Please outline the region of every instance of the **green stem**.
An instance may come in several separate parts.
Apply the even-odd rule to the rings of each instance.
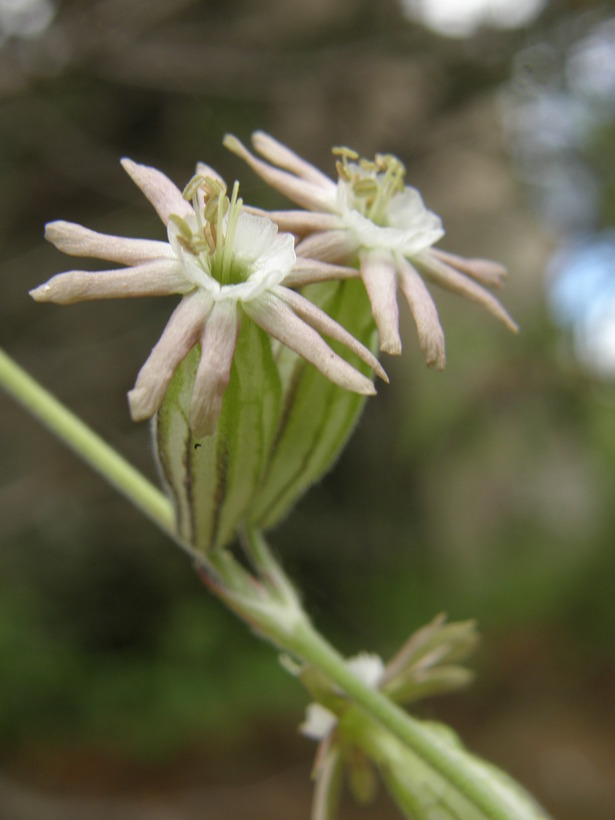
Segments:
[[[365,712],[405,744],[460,792],[489,820],[537,820],[548,817],[534,801],[516,784],[510,786],[495,776],[486,777],[484,767],[477,765],[471,756],[442,739],[435,733],[427,731],[424,726],[379,691],[364,684],[348,667],[343,658],[306,620],[286,643],[285,648],[321,670]]]
[[[313,627],[295,595],[282,594],[278,599],[283,609],[285,603],[291,617],[284,616],[283,612],[261,625],[260,631],[280,647],[319,669],[369,715],[405,744],[452,785],[491,820],[537,820],[546,816],[516,784],[509,789],[498,777],[485,777],[484,767],[477,765],[473,758],[430,731],[381,692],[366,685],[349,669],[343,657]],[[253,530],[244,533],[244,548],[258,572],[271,581],[285,593],[293,589],[282,568],[275,560],[262,534]]]
[[[64,443],[107,480],[121,493],[165,532],[176,540],[174,511],[168,498],[144,476],[12,360],[4,351],[0,348],[0,385],[18,402],[47,427]]]
[[[484,770],[474,765],[471,758],[434,735],[380,692],[365,685],[349,670],[343,658],[313,627],[302,609],[290,583],[270,552],[260,533],[249,533],[245,543],[257,571],[263,574],[260,585],[253,589],[244,570],[237,575],[232,565],[235,561],[229,554],[218,568],[223,572],[225,585],[217,593],[262,634],[284,649],[321,670],[364,711],[403,742],[460,792],[491,820],[528,820],[546,816],[518,789],[507,788],[500,779],[485,776]],[[140,510],[175,540],[174,511],[167,497],[80,420],[26,373],[0,349],[0,385],[69,447],[113,485]]]

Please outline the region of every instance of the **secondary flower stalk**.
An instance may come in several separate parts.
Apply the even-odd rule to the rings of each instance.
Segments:
[[[293,236],[279,231],[277,225],[265,216],[249,213],[243,208],[236,183],[229,199],[223,180],[213,170],[202,164],[183,193],[159,170],[124,159],[122,165],[155,208],[167,228],[168,242],[103,235],[73,223],[59,221],[48,224],[45,237],[61,250],[72,255],[89,256],[119,263],[127,267],[98,272],[73,270],[57,275],[30,293],[35,300],[65,304],[94,299],[178,294],[182,296],[160,339],[140,371],[129,399],[132,418],[137,421],[152,417],[160,407],[179,363],[200,343],[201,354],[195,378],[189,411],[190,426],[198,438],[215,432],[229,378],[241,322],[249,320],[314,365],[331,381],[347,390],[366,395],[376,393],[372,381],[332,350],[321,334],[344,345],[385,380],[386,373],[371,352],[328,315],[286,284],[298,275],[302,283],[321,280],[330,266],[319,261],[297,264]]]

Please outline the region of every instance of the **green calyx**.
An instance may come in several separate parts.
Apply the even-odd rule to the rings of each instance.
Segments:
[[[201,351],[197,345],[177,369],[156,420],[154,444],[167,490],[175,506],[178,535],[185,543],[204,554],[219,550],[231,542],[242,525],[265,530],[283,518],[307,489],[330,469],[352,433],[365,402],[365,397],[337,386],[292,350],[274,343],[248,316],[244,315],[216,433],[202,438],[194,437],[189,424],[189,407]],[[367,296],[359,281],[349,280],[345,282],[315,284],[306,289],[312,300],[371,348],[376,336]],[[349,362],[364,372],[369,368],[349,353]]]

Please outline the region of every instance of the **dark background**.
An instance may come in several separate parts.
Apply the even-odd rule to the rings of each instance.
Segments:
[[[172,309],[172,299],[95,303],[65,308],[33,304],[26,291],[71,264],[41,238],[45,221],[63,217],[112,233],[163,238],[162,225],[118,164],[121,155],[156,165],[182,186],[200,158],[231,180],[240,175],[246,201],[279,206],[279,201],[220,144],[227,130],[246,140],[255,127],[267,130],[330,173],[332,145],[348,144],[368,156],[377,151],[399,154],[429,207],[441,215],[448,232],[441,247],[463,254],[497,258],[511,270],[502,299],[522,327],[516,338],[476,307],[446,294],[435,294],[447,337],[448,365],[443,375],[425,370],[408,310],[402,312],[404,356],[385,362],[392,383],[369,402],[356,434],[332,473],[306,497],[271,538],[319,626],[349,655],[365,648],[389,657],[412,630],[444,610],[453,618],[478,617],[483,638],[472,690],[418,707],[418,714],[449,721],[468,745],[524,782],[557,818],[612,818],[615,667],[615,406],[611,375],[575,358],[575,327],[558,326],[548,311],[546,271],[566,241],[607,231],[615,222],[613,109],[609,107],[561,146],[580,91],[571,80],[569,61],[587,37],[609,30],[613,6],[552,1],[522,27],[480,26],[463,37],[448,38],[407,17],[394,0],[288,0],[200,2],[193,0],[68,0],[49,6],[31,1],[32,17],[10,25],[0,12],[0,342],[19,362],[153,479],[155,474],[147,427],[130,422],[125,395]],[[311,743],[296,734],[305,703],[304,694],[279,666],[270,648],[258,642],[204,591],[187,561],[161,534],[6,397],[0,396],[0,815],[9,818],[280,818],[309,816]],[[563,119],[531,120],[532,105],[553,97],[561,102]],[[343,817],[397,816],[384,798],[372,810],[344,806]],[[579,170],[594,195],[591,210],[583,204]]]

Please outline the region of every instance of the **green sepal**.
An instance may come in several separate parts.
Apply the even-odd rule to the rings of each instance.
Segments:
[[[331,468],[354,429],[365,403],[365,397],[338,387],[302,358],[285,347],[280,347],[277,353],[277,363],[282,378],[283,394],[279,425],[275,437],[267,471],[250,507],[248,519],[251,526],[266,528],[272,526],[286,514],[304,492]],[[362,282],[355,279],[307,286],[301,293],[320,307],[370,349],[374,348],[376,333],[367,296]],[[342,346],[331,342],[331,347],[364,374],[371,375],[369,367]]]
[[[434,820],[438,818],[456,820],[492,820],[493,815],[478,808],[466,791],[465,795],[453,780],[438,772],[423,758],[358,709],[351,707],[340,717],[337,732],[344,743],[357,745],[377,767],[388,791],[405,817],[415,820]],[[423,728],[440,744],[455,750],[456,754],[465,758],[466,765],[471,767],[478,778],[495,783],[505,806],[497,820],[548,820],[549,816],[523,788],[510,777],[496,767],[466,751],[451,728],[443,724],[423,721]]]
[[[225,393],[216,431],[213,435],[200,438],[194,436],[188,421],[188,412],[200,351],[196,346],[178,367],[155,421],[154,440],[161,472],[175,507],[178,534],[183,541],[202,553],[221,548],[231,541],[262,478],[278,420],[281,398],[281,384],[268,335],[244,315],[232,366],[230,381]]]

